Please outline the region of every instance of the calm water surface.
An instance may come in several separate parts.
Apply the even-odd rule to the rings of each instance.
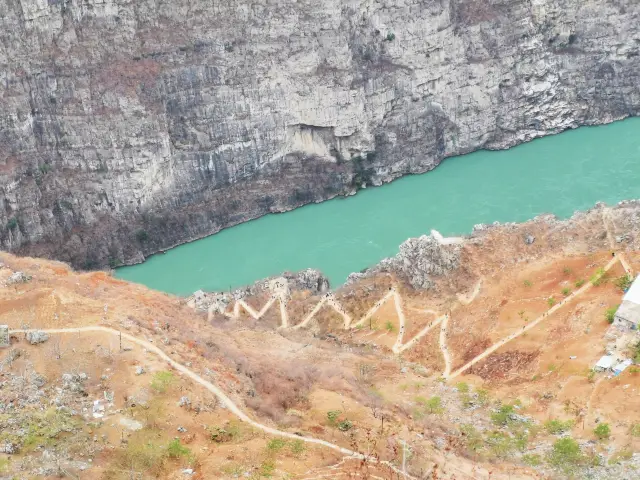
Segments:
[[[586,127],[541,139],[504,151],[483,151],[448,159],[434,170],[425,174],[402,178],[382,187],[363,190],[356,195],[307,206],[282,214],[273,214],[224,230],[219,233],[151,257],[143,264],[117,269],[117,277],[171,293],[185,295],[197,290],[223,290],[244,285],[266,276],[312,267],[322,270],[335,286],[343,282],[349,273],[360,270],[396,253],[400,244],[409,237],[421,235],[435,229],[446,235],[469,234],[474,224],[526,220],[542,213],[553,213],[561,217],[571,216],[575,210],[589,209],[597,200],[612,204],[624,199],[640,198],[640,117],[602,126]]]

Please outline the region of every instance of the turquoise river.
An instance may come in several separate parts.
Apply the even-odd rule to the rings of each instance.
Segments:
[[[446,160],[434,170],[425,174],[405,177],[381,187],[362,190],[356,195],[307,206],[282,214],[272,214],[148,258],[143,264],[117,269],[118,277],[171,293],[185,295],[197,290],[226,290],[248,284],[265,277],[311,267],[319,269],[329,277],[333,286],[343,283],[349,273],[360,270],[396,253],[400,244],[409,237],[422,235],[435,228],[445,235],[470,233],[474,224],[526,220],[542,213],[553,213],[561,217],[571,216],[574,211],[589,209],[597,200],[612,204],[624,199],[640,198],[640,117],[602,126],[586,127],[543,138],[504,151],[482,151]]]

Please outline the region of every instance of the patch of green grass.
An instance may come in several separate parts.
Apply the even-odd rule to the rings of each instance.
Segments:
[[[640,423],[634,423],[636,424],[632,424],[629,431],[631,436],[636,437],[640,437]]]
[[[611,430],[609,424],[605,423],[600,423],[593,431],[597,438],[601,440],[604,440],[609,438],[611,433]]]
[[[583,286],[585,282],[585,280],[583,279],[578,279],[574,284],[576,288],[579,288]]]
[[[0,473],[4,473],[8,472],[10,464],[10,462],[8,458],[0,458]]]
[[[608,323],[611,324],[614,322],[616,312],[617,312],[619,306],[615,306],[615,307],[608,308],[605,312],[605,318]]]
[[[563,274],[566,275],[570,275],[572,273],[572,269],[570,267],[566,266],[564,267],[563,268]]]
[[[295,456],[299,456],[303,454],[306,450],[306,445],[304,444],[306,443],[301,440],[294,440],[290,443],[290,447],[291,453]]]
[[[574,424],[573,420],[562,421],[557,419],[553,419],[545,422],[544,427],[547,432],[554,435],[557,435],[565,432],[571,430]]]
[[[556,371],[558,367],[554,364],[552,363],[547,366],[549,372],[554,372]]]
[[[276,453],[282,450],[287,445],[287,441],[283,439],[279,438],[274,438],[267,443],[267,451],[271,453]]]
[[[526,281],[525,279],[523,283],[525,287],[530,288],[532,286],[532,282],[531,281],[527,279]]]
[[[168,388],[174,380],[174,376],[172,372],[166,371],[160,371],[155,374],[152,379],[151,383],[151,387],[155,390],[160,393],[166,392]]]
[[[548,306],[549,305],[551,307],[556,304],[556,301],[554,297],[552,296],[547,299]]]
[[[260,466],[259,470],[259,474],[261,477],[270,478],[272,477],[275,471],[275,464],[273,460],[264,460]]]
[[[167,447],[167,455],[171,458],[180,458],[187,457],[191,456],[191,450],[188,448],[182,445],[180,439],[177,438],[170,441]]]
[[[606,282],[607,278],[607,273],[604,269],[604,268],[601,267],[597,269],[595,274],[590,278],[590,281],[593,286],[598,286]]]
[[[456,384],[456,387],[459,393],[468,393],[470,392],[470,388],[468,384],[464,382],[458,382],[460,383]]]
[[[430,414],[441,414],[444,410],[442,406],[442,399],[438,396],[433,396],[428,399],[419,396],[415,398],[416,402],[424,407],[425,411]]]
[[[540,455],[536,454],[526,454],[522,456],[522,460],[526,465],[531,466],[540,466],[542,463],[542,458]]]
[[[571,289],[567,287],[563,287],[565,288],[562,288],[561,292],[564,296],[568,296],[571,292]]]
[[[387,321],[385,324],[385,329],[389,332],[393,332],[394,330],[394,326],[392,322],[391,321]]]
[[[630,274],[626,274],[622,276],[615,279],[614,284],[619,290],[624,291],[628,289],[631,285],[633,283],[633,279]]]
[[[590,383],[594,383],[596,374],[597,373],[594,369],[590,369],[588,373],[587,374],[587,378]]]

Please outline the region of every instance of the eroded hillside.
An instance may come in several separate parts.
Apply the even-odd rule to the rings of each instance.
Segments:
[[[2,427],[0,466],[7,478],[60,475],[75,478],[403,478],[565,478],[625,478],[639,466],[640,436],[640,375],[634,366],[617,376],[590,371],[598,358],[615,344],[618,356],[633,356],[638,336],[616,333],[607,321],[607,310],[619,304],[625,279],[640,270],[639,206],[633,203],[611,209],[600,207],[562,222],[546,216],[524,224],[480,228],[469,238],[440,246],[445,268],[434,268],[433,238],[422,257],[411,248],[416,273],[399,260],[384,262],[335,291],[319,293],[322,282],[267,281],[242,292],[197,295],[188,301],[117,280],[104,273],[77,273],[60,263],[1,255],[0,322],[11,327],[11,347],[0,349],[0,420]],[[415,289],[409,282],[429,275],[429,289]]]

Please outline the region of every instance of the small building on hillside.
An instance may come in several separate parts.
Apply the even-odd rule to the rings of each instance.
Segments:
[[[637,330],[640,324],[640,274],[634,281],[623,297],[622,302],[615,315],[614,322],[613,324],[621,330]]]
[[[600,372],[607,370],[608,370],[612,367],[615,362],[615,359],[610,355],[605,355],[600,358],[600,359],[596,364],[594,368],[595,371]]]

